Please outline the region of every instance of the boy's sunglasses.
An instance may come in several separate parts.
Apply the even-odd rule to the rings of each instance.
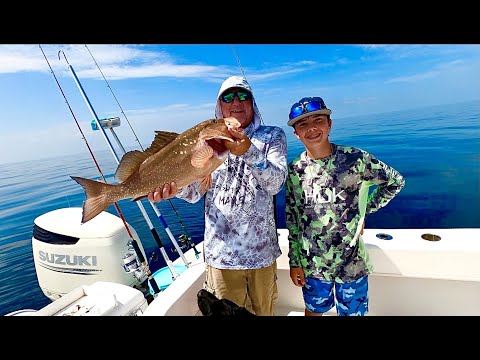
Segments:
[[[318,97],[310,97],[308,98],[302,98],[299,102],[292,105],[289,117],[290,120],[299,116],[303,114],[327,108],[322,98]]]
[[[226,103],[230,103],[234,101],[236,95],[240,101],[245,101],[251,99],[251,93],[250,93],[246,91],[238,91],[236,92],[226,92],[221,95],[221,97],[222,101]]]

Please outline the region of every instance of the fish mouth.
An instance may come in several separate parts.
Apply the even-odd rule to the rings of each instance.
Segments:
[[[222,140],[226,140],[232,142],[234,142],[233,138],[231,136],[221,135],[213,135],[209,136],[206,136],[202,139],[207,141],[213,141],[218,140],[218,141]]]
[[[227,127],[225,123],[224,123],[219,126],[207,128],[202,131],[199,138],[200,143],[204,142],[213,149],[213,153],[217,158],[221,158],[225,157],[228,151],[224,144],[224,141],[234,142],[234,140],[228,131]]]
[[[224,141],[235,142],[235,140],[229,132],[229,129],[237,129],[240,125],[239,121],[232,117],[226,118],[220,120],[216,120],[201,131],[199,135],[198,141],[201,143],[206,143],[213,151],[214,156],[221,159],[225,158],[228,153],[228,149],[226,147]]]

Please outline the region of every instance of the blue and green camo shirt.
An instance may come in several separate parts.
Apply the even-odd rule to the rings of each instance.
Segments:
[[[370,273],[373,269],[360,233],[364,222],[365,216],[378,210],[395,197],[405,185],[405,181],[401,174],[366,151],[353,147],[332,144],[333,153],[325,159],[311,160],[305,151],[289,164],[286,186],[286,224],[289,231],[289,267],[302,267],[306,276],[310,276],[318,279],[342,283],[352,281]],[[372,184],[377,186],[369,195],[369,188]]]

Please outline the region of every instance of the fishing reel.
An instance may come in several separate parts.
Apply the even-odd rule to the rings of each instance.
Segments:
[[[153,251],[148,261],[149,266],[152,262],[154,262],[158,260],[158,256],[156,252],[154,251]]]
[[[140,264],[137,257],[134,253],[129,252],[123,256],[122,263],[123,261],[123,267],[126,272],[129,273],[133,272],[140,268]]]
[[[179,246],[182,250],[187,248],[190,246],[191,240],[185,234],[181,234],[178,238],[178,239]],[[176,248],[171,248],[171,251],[175,253],[176,252],[177,252]]]
[[[123,256],[122,261],[122,265],[125,271],[126,272],[133,275],[137,280],[142,281],[146,278],[146,274],[144,269],[140,262],[140,261],[134,250],[133,245],[130,241],[127,247],[127,253]]]

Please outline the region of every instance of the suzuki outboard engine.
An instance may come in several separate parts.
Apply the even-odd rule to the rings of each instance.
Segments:
[[[89,285],[99,281],[114,282],[138,288],[142,286],[147,277],[134,250],[131,240],[123,221],[119,217],[104,211],[88,222],[81,224],[82,214],[82,207],[72,207],[59,209],[43,214],[35,219],[33,232],[32,243],[33,256],[38,282],[44,294],[51,300],[55,300],[81,285]],[[128,225],[129,230],[139,246],[145,259],[145,253],[137,234],[133,227]]]

